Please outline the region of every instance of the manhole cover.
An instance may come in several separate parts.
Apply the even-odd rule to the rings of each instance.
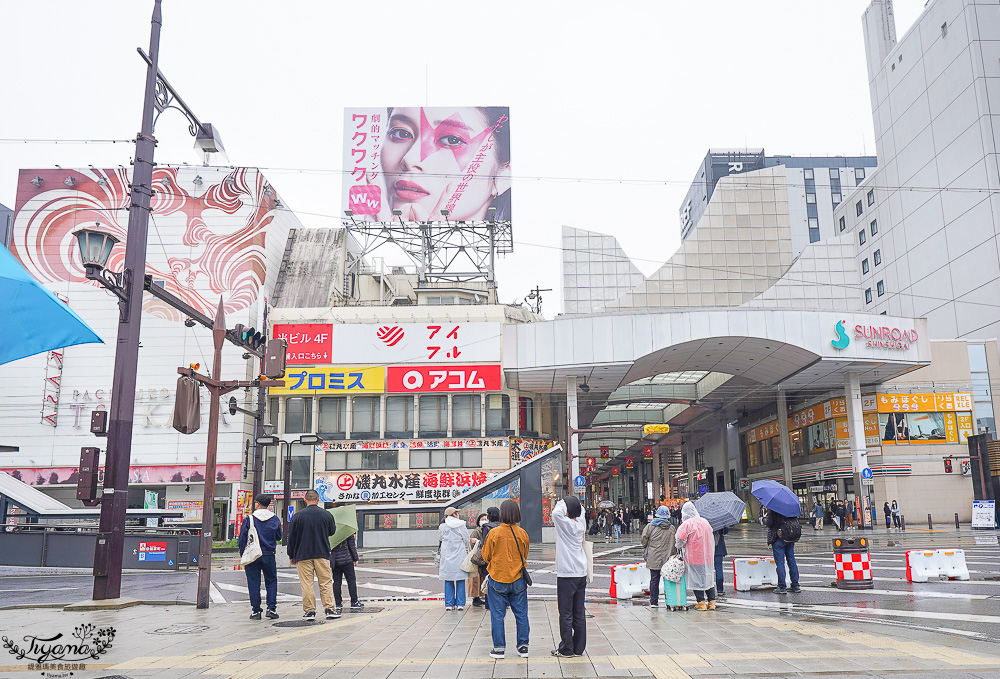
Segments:
[[[201,625],[174,625],[153,630],[151,633],[156,634],[189,634],[205,632],[211,629],[209,626]]]

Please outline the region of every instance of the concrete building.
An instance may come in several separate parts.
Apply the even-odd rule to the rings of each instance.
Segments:
[[[858,248],[858,266],[863,282],[859,296],[866,311],[927,318],[933,338],[996,338],[1000,333],[1000,253],[997,236],[1000,231],[1000,179],[997,118],[1000,111],[996,90],[1000,77],[1000,19],[994,6],[968,0],[936,0],[929,2],[914,24],[898,41],[891,0],[875,0],[864,13],[863,23],[878,165],[836,211],[838,232],[852,235]]]

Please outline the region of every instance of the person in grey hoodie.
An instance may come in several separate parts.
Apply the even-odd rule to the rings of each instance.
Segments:
[[[551,514],[556,536],[557,601],[559,614],[560,640],[559,646],[550,653],[555,657],[583,656],[586,645],[586,618],[585,605],[587,578],[587,561],[584,546],[586,523],[582,516],[582,507],[577,497],[569,495],[557,503]]]
[[[659,589],[662,567],[675,552],[675,536],[676,530],[671,521],[671,509],[662,505],[657,508],[653,521],[646,526],[641,536],[641,543],[645,550],[647,567],[650,571],[650,607],[658,607]]]
[[[250,620],[260,620],[262,611],[260,590],[262,574],[265,583],[267,609],[266,618],[276,619],[280,616],[276,612],[277,578],[275,556],[276,545],[282,536],[281,520],[269,508],[273,499],[268,494],[260,494],[255,497],[254,510],[251,515],[244,518],[239,535],[239,551],[242,556],[246,548],[251,522],[253,519],[263,556],[244,566],[252,610]]]
[[[440,557],[439,570],[439,578],[445,582],[445,607],[447,611],[464,609],[466,598],[465,580],[469,574],[461,568],[462,562],[468,554],[471,538],[466,522],[458,517],[458,509],[449,506],[445,511],[445,519],[439,527]]]

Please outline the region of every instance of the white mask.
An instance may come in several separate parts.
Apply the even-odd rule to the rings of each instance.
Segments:
[[[488,523],[488,519],[484,518],[479,523],[480,526],[484,526]]]

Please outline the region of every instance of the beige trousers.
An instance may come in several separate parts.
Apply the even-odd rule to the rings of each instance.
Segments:
[[[317,558],[318,559],[301,560],[296,562],[296,566],[300,584],[303,601],[303,612],[316,611],[314,587],[314,574],[319,583],[320,596],[324,609],[334,609],[335,605],[332,586],[332,571],[329,559]]]

